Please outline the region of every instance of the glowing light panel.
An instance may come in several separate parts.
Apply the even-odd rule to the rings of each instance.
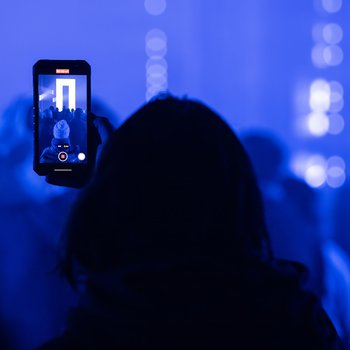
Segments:
[[[70,79],[66,78],[68,79],[56,79],[56,107],[60,110],[58,111],[62,111],[63,107],[63,87],[66,86],[68,87],[68,107],[71,111],[71,109],[76,109],[76,80],[74,79]]]

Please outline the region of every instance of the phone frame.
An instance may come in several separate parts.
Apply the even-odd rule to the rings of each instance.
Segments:
[[[66,178],[70,177],[78,179],[83,182],[90,174],[94,165],[94,157],[91,147],[91,141],[92,132],[90,122],[89,122],[91,110],[91,68],[87,61],[83,60],[54,60],[40,59],[33,66],[33,98],[34,126],[33,130],[34,142],[34,152],[33,167],[35,172],[41,176],[53,175]],[[39,75],[62,75],[62,73],[56,73],[56,69],[60,69],[62,70],[69,69],[69,74],[66,75],[85,75],[87,80],[87,136],[87,163],[40,163],[39,144]]]

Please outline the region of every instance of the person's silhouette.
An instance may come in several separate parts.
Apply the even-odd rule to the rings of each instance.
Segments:
[[[277,258],[296,261],[304,264],[308,271],[309,277],[305,286],[320,296],[323,294],[322,276],[323,271],[321,254],[322,236],[319,223],[320,219],[317,204],[318,194],[303,181],[293,176],[287,166],[289,161],[286,148],[280,139],[270,132],[259,130],[252,130],[241,135],[241,140],[252,162],[263,196],[266,221],[274,253]]]
[[[349,214],[350,206],[349,200],[350,192],[350,183],[348,178],[341,187],[332,191],[333,198],[330,198],[330,220],[332,224],[331,229],[331,233],[323,245],[322,250],[324,262],[324,289],[325,289],[323,298],[325,307],[335,325],[345,344],[350,348],[350,249],[350,218]]]
[[[78,156],[80,149],[79,145],[74,145],[72,146],[70,138],[70,129],[69,125],[65,119],[62,119],[55,124],[53,128],[53,137],[51,141],[51,145],[45,148],[42,152],[40,159],[40,163],[58,163],[61,161],[67,161],[67,160],[71,163],[76,163],[80,162]],[[63,159],[61,159],[60,155],[63,155]]]
[[[265,226],[260,195],[248,157],[238,138],[224,121],[210,109],[198,102],[165,96],[143,106],[113,133],[102,151],[95,176],[80,198],[71,214],[63,240],[62,270],[80,293],[80,304],[72,312],[63,335],[43,345],[40,349],[232,349],[237,347],[247,349],[335,349],[341,345],[334,328],[315,296],[300,288],[299,264],[280,263],[274,260]]]

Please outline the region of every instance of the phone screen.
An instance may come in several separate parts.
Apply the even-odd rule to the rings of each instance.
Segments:
[[[87,75],[53,74],[38,74],[38,152],[40,164],[86,164],[88,160],[87,153],[87,115],[88,111],[87,80]]]

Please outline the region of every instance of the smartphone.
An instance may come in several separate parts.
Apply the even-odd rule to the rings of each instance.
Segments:
[[[58,179],[62,178],[66,183],[67,177],[83,182],[89,177],[94,163],[93,157],[89,148],[91,133],[89,125],[89,118],[91,106],[91,66],[84,60],[48,60],[44,59],[38,61],[33,65],[34,129],[34,169],[37,174],[43,176],[54,176]]]

